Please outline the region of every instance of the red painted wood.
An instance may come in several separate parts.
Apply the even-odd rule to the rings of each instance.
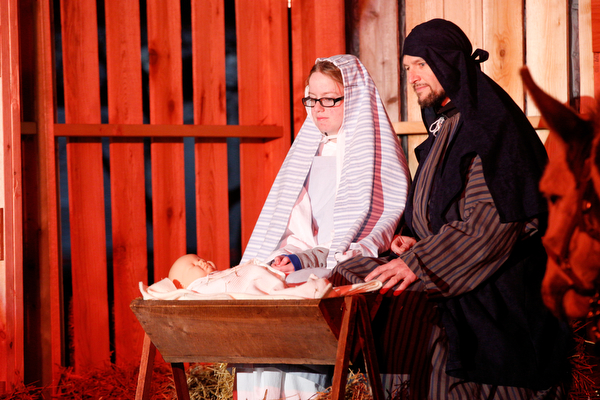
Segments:
[[[592,28],[591,26],[592,34],[592,51],[595,53],[600,53],[600,0],[591,0],[591,8]]]
[[[73,299],[72,297],[73,354],[75,369],[80,371],[87,366],[97,364],[109,360],[109,337],[104,204],[102,149],[100,139],[70,139],[67,145],[67,158],[68,170]],[[65,119],[67,123],[100,123],[100,105],[96,5],[94,0],[61,1],[63,66],[65,109]]]
[[[266,125],[257,126],[225,125],[200,125],[136,124],[69,124],[59,123],[54,125],[55,136],[78,137],[109,137],[134,138],[157,137],[169,138],[196,137],[208,138],[213,140],[231,137],[243,137],[269,140],[283,137],[283,130],[282,126]],[[35,124],[28,123],[22,125],[22,134],[31,129],[35,132]]]
[[[238,57],[239,118],[240,124],[259,124],[284,126],[284,138],[265,142],[258,140],[242,139],[240,146],[240,165],[242,228],[242,243],[245,248],[273,181],[289,148],[291,140],[290,126],[289,85],[289,68],[287,22],[287,3],[280,0],[263,0],[247,1],[241,0],[236,2],[237,53]]]
[[[154,267],[154,279],[157,281],[167,276],[171,265],[177,258],[186,253],[186,232],[184,158],[182,139],[153,139],[151,147]],[[150,107],[150,124],[183,124],[182,64],[180,6],[178,2],[168,2],[161,0],[148,0],[147,5],[149,65]]]
[[[31,29],[35,36],[35,56],[30,68],[24,68],[24,72],[35,82],[35,99],[30,99],[29,105],[35,105],[35,118],[38,138],[37,143],[39,158],[37,168],[37,186],[39,190],[38,198],[33,201],[39,202],[39,229],[37,233],[39,240],[37,244],[39,250],[37,267],[40,272],[40,297],[42,305],[40,327],[41,331],[47,333],[39,340],[41,349],[38,355],[41,359],[37,364],[42,376],[40,385],[49,386],[56,386],[60,377],[65,358],[63,311],[61,250],[60,245],[59,213],[55,140],[53,132],[55,119],[54,42],[54,28],[51,23],[53,10],[49,2],[32,2],[28,5],[25,1],[19,0],[21,15],[30,15],[35,28]],[[28,11],[24,11],[26,6]]]
[[[111,207],[112,221],[114,310],[114,337],[115,361],[119,364],[132,364],[139,360],[144,334],[143,330],[129,308],[129,303],[139,295],[138,282],[147,282],[147,249],[145,193],[144,156],[143,138],[131,139],[111,138],[110,149]],[[139,24],[130,22],[140,20],[139,0],[105,0],[106,51],[108,94],[109,122],[118,124],[143,123],[143,118],[140,31]]]
[[[292,0],[291,16],[292,52],[293,84],[294,135],[296,135],[306,118],[306,112],[301,100],[304,95],[307,76],[318,57],[326,57],[346,53],[345,42],[345,23],[344,0],[331,0],[327,1],[311,0]]]
[[[1,91],[2,155],[0,159],[2,163],[0,182],[3,192],[0,196],[0,216],[2,220],[0,237],[2,250],[0,265],[0,361],[0,393],[20,383],[18,374],[24,371],[24,340],[23,267],[23,227],[21,155],[21,118],[19,52],[19,40],[18,5],[16,0],[9,0],[0,4],[0,34],[3,39],[0,45],[0,75],[2,79]]]
[[[194,82],[194,122],[200,125],[227,125],[226,104],[225,57],[225,37],[224,4],[222,0],[192,0],[192,34]],[[195,142],[196,210],[196,221],[198,254],[208,260],[212,260],[219,269],[229,268],[230,264],[227,144],[226,139],[209,139],[197,138]],[[205,40],[208,36],[212,40]]]

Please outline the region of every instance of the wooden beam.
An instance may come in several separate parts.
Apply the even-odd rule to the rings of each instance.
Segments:
[[[401,122],[394,122],[393,125],[396,134],[401,135],[419,135],[428,134],[422,121],[403,121]],[[539,116],[529,116],[528,119],[535,129],[547,129],[541,117]]]
[[[265,126],[241,125],[181,125],[159,124],[55,124],[55,136],[78,137],[192,137],[216,138],[237,137],[259,139],[274,139],[283,137],[283,127],[271,125]],[[27,125],[27,129],[31,129],[31,125]]]

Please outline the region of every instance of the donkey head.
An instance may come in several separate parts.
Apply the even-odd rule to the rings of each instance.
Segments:
[[[600,174],[598,168],[600,157],[599,135],[600,124],[592,118],[584,118],[544,92],[535,84],[527,68],[523,67],[521,74],[524,82],[550,130],[548,139],[549,161],[540,183],[540,190],[547,197],[549,209],[548,226],[543,240],[548,256],[547,270],[542,285],[542,293],[545,303],[557,316],[565,318],[582,318],[587,316],[590,308],[590,301],[598,291],[600,268],[600,203],[598,196],[600,185]]]

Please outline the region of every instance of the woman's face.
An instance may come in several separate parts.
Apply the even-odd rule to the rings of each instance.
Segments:
[[[343,122],[344,108],[344,99],[332,107],[324,107],[318,102],[310,110],[312,119],[320,131],[329,135],[333,135],[337,134]],[[308,96],[315,99],[326,98],[338,98],[344,96],[344,89],[340,84],[321,72],[314,72],[310,77],[308,83],[309,88],[308,92]]]

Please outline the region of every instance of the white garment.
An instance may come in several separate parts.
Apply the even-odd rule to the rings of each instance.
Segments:
[[[332,156],[319,156],[314,158],[308,180],[308,192],[311,203],[313,222],[316,226],[317,236],[317,245],[323,247],[329,247],[333,236],[333,213],[336,190],[335,180],[336,182],[336,157]]]
[[[286,281],[285,274],[255,260],[236,267],[221,271],[215,271],[190,283],[186,289],[178,289],[170,278],[166,278],[149,286],[139,283],[140,292],[145,300],[226,300],[235,299],[240,300],[261,299],[282,300],[317,299],[342,296],[350,294],[369,292],[379,290],[383,284],[376,280],[364,283],[333,288],[320,269],[315,269],[315,274],[298,273],[294,279],[295,284]]]
[[[178,289],[170,279],[166,278],[148,287],[140,282],[140,290],[144,299],[183,300],[232,299],[317,299],[325,297],[332,290],[332,286],[327,279],[309,276],[303,284],[296,286],[289,286],[285,281],[285,274],[264,264],[260,264],[254,260],[243,265],[221,271],[216,271],[194,281],[184,289]]]
[[[314,397],[315,393],[325,391],[327,378],[325,374],[294,371],[295,372],[285,371],[272,367],[260,367],[252,368],[236,367],[237,398],[245,400],[278,400],[282,399],[289,400],[307,400]]]

